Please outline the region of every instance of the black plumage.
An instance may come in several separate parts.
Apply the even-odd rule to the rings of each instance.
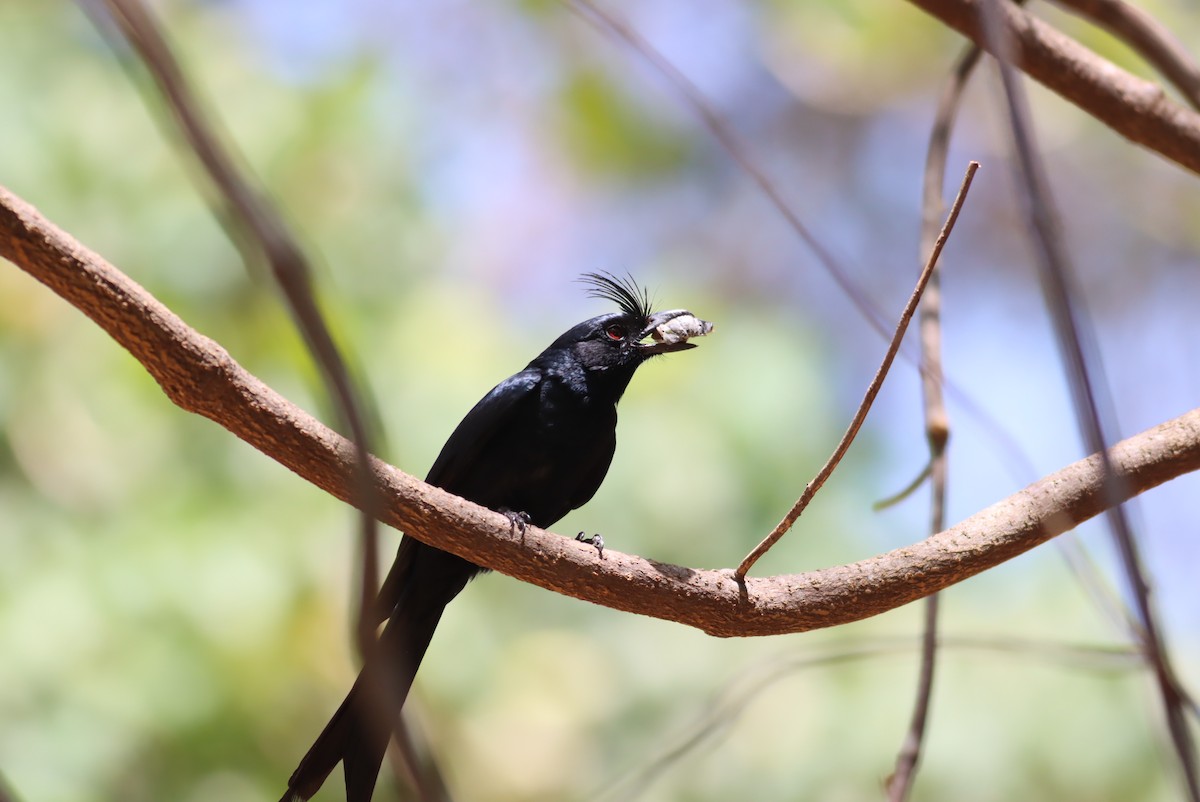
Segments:
[[[616,446],[617,403],[638,367],[653,355],[695,347],[688,342],[643,342],[660,326],[688,312],[681,310],[653,313],[647,292],[630,279],[619,279],[603,273],[584,276],[590,295],[615,302],[620,310],[595,317],[576,325],[559,337],[523,370],[499,384],[474,406],[447,440],[425,481],[493,510],[506,511],[544,529],[587,501],[596,493],[610,465]],[[347,697],[293,774],[282,802],[310,799],[340,760],[344,765],[348,802],[370,802],[392,728],[446,604],[482,569],[471,562],[404,536],[394,564],[382,586],[376,610],[378,622],[387,621],[376,646]]]

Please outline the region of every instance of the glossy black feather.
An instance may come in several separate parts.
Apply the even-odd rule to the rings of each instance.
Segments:
[[[652,312],[649,294],[647,289],[638,285],[631,276],[620,278],[605,272],[585,273],[579,280],[590,287],[586,293],[591,297],[610,300],[617,304],[623,314],[636,318],[648,318]]]
[[[652,314],[648,293],[631,280],[591,273],[583,278],[591,295],[615,302],[621,311],[592,318],[569,329],[521,371],[497,385],[475,405],[449,437],[426,478],[428,482],[486,507],[526,514],[532,524],[545,528],[593,497],[609,468],[616,447],[616,406],[638,366],[655,352],[638,344]],[[409,537],[402,538],[394,565],[381,587],[376,612],[378,622],[386,621],[376,653],[368,660],[347,697],[292,776],[282,802],[310,799],[339,761],[344,763],[348,802],[369,802],[392,728],[444,608],[481,569],[470,562]]]

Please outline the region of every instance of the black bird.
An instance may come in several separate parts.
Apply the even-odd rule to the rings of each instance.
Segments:
[[[474,406],[445,443],[425,481],[481,505],[508,514],[517,527],[530,523],[545,529],[592,498],[606,474],[615,451],[616,405],[638,367],[653,355],[696,347],[685,339],[709,330],[684,310],[653,313],[648,293],[630,278],[618,279],[608,274],[586,274],[582,280],[589,285],[589,295],[615,302],[621,310],[589,319],[569,329],[520,372],[503,381]],[[282,802],[309,800],[339,761],[343,762],[348,802],[369,802],[397,716],[445,607],[482,568],[410,537],[403,537],[394,564],[379,592],[375,622],[388,621],[350,692],[291,777]]]

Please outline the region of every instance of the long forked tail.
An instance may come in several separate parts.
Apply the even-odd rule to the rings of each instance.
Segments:
[[[412,610],[398,609],[386,625],[375,650],[360,673],[349,693],[290,778],[287,791],[279,802],[302,802],[309,799],[318,791],[338,762],[343,762],[347,802],[370,802],[388,743],[418,667],[440,618],[443,606],[439,605],[433,610],[423,610],[413,617]]]
[[[402,538],[395,562],[379,593],[379,618],[390,612],[388,623],[346,697],[288,781],[288,789],[279,802],[306,802],[317,792],[340,761],[346,776],[346,802],[369,802],[402,707],[445,607],[480,569],[470,562],[410,538]]]
[[[390,615],[376,645],[347,696],[289,779],[288,789],[279,802],[305,802],[317,792],[338,763],[343,762],[348,802],[370,802],[387,746],[416,673],[445,607],[480,569],[461,558],[407,537],[402,538],[396,560],[380,591],[379,619]]]

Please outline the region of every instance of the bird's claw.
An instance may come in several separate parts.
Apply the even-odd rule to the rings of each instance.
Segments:
[[[592,545],[596,548],[600,559],[603,559],[604,541],[603,537],[598,533],[587,537],[586,533],[581,531],[576,536],[574,540]]]
[[[523,537],[529,524],[531,523],[531,519],[528,513],[515,511],[508,509],[503,509],[499,511],[510,521],[511,531],[516,533]]]

